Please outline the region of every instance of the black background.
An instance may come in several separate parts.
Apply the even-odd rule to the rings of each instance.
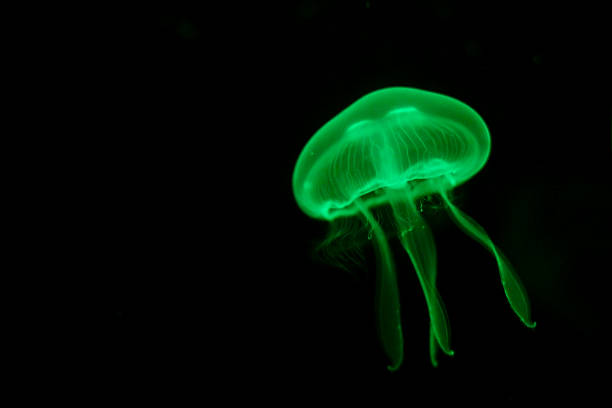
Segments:
[[[609,65],[610,47],[602,11],[584,6],[524,2],[378,1],[325,1],[307,0],[268,4],[147,8],[106,27],[110,41],[100,62],[100,85],[101,103],[105,166],[97,176],[97,203],[106,209],[96,221],[103,238],[94,253],[103,294],[99,318],[90,322],[94,343],[85,362],[102,373],[105,392],[138,390],[147,395],[178,395],[203,399],[216,390],[230,400],[243,396],[259,400],[298,401],[328,398],[340,401],[375,397],[377,402],[503,402],[584,400],[606,395],[608,292],[612,158]],[[364,246],[364,264],[350,273],[318,261],[311,250],[325,236],[327,224],[307,218],[296,205],[291,190],[292,171],[302,147],[320,126],[362,95],[385,86],[416,87],[453,96],[473,107],[488,123],[493,145],[488,163],[478,175],[455,191],[455,203],[481,224],[514,265],[529,293],[537,328],[529,331],[514,315],[505,298],[492,256],[455,227],[442,210],[427,213],[438,246],[439,289],[448,309],[455,357],[442,357],[437,370],[430,366],[428,352],[428,318],[424,300],[409,259],[396,242],[391,240],[398,271],[406,345],[404,366],[392,374],[377,341],[374,310],[375,265],[373,249]]]

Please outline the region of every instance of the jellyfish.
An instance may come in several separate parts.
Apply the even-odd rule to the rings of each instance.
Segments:
[[[439,196],[449,216],[460,229],[487,249],[496,260],[503,290],[512,310],[527,327],[535,327],[525,289],[509,261],[478,223],[449,200],[450,191],[474,176],[486,164],[490,151],[490,135],[484,120],[469,106],[451,97],[415,88],[393,87],[378,90],[363,96],[320,128],[307,143],[298,157],[292,180],[293,193],[300,209],[308,216],[333,223],[345,217],[360,217],[369,228],[377,259],[376,308],[377,330],[382,350],[389,359],[388,370],[395,371],[402,365],[404,352],[399,293],[394,263],[386,233],[372,211],[376,206],[390,206],[394,227],[393,232],[410,258],[424,295],[430,321],[429,340],[430,359],[433,366],[437,367],[439,350],[452,357],[447,311],[436,287],[437,267],[436,248],[431,230],[420,213],[417,203],[424,197]]]

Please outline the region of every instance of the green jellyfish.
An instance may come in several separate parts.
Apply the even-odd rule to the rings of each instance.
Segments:
[[[490,153],[490,135],[484,120],[466,104],[447,96],[413,88],[393,87],[375,91],[362,97],[328,122],[309,140],[299,156],[292,179],[294,196],[301,210],[311,217],[333,222],[343,217],[361,217],[370,226],[378,262],[376,303],[378,332],[382,348],[390,361],[388,370],[397,371],[403,360],[403,341],[398,288],[394,264],[386,234],[371,210],[376,206],[389,205],[393,216],[396,235],[410,258],[423,291],[430,319],[429,347],[432,366],[437,366],[437,355],[439,348],[448,355],[453,355],[446,309],[436,287],[437,261],[433,235],[417,208],[418,199],[436,194],[440,196],[450,217],[462,230],[489,250],[496,259],[503,289],[511,307],[525,325],[534,328],[526,291],[508,260],[480,225],[451,202],[448,195],[450,191],[475,175],[484,165]]]

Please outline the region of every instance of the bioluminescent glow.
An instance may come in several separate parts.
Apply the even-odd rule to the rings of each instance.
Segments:
[[[436,288],[437,256],[432,232],[420,214],[416,204],[420,198],[436,194],[442,198],[450,218],[466,233],[489,250],[496,259],[504,291],[512,309],[526,326],[536,327],[531,318],[529,302],[525,290],[510,263],[481,226],[449,201],[449,192],[475,175],[486,163],[490,150],[490,135],[484,120],[467,105],[448,96],[411,88],[394,87],[378,90],[362,97],[328,122],[310,139],[299,156],[293,176],[293,192],[299,207],[310,217],[334,222],[343,217],[362,217],[370,225],[378,261],[377,307],[378,331],[382,347],[391,362],[388,367],[392,372],[401,366],[404,351],[398,288],[394,263],[385,232],[372,213],[374,206],[389,205],[393,215],[396,235],[412,261],[424,294],[430,318],[430,353],[432,364],[436,367],[438,349],[449,355],[453,354],[450,344],[450,332],[445,306]]]

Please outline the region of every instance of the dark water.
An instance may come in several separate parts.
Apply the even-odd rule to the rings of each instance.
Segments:
[[[146,395],[176,395],[204,401],[212,394],[291,403],[310,400],[350,403],[374,396],[381,403],[575,401],[606,396],[608,302],[611,242],[612,156],[610,118],[609,46],[600,11],[578,6],[457,2],[326,1],[306,0],[279,5],[263,4],[147,9],[122,18],[116,47],[108,51],[107,92],[114,97],[104,127],[95,184],[97,246],[84,253],[102,295],[88,324],[94,346],[87,354],[107,393],[135,390]],[[325,236],[326,224],[304,216],[294,202],[290,184],[293,167],[303,145],[320,126],[363,94],[388,86],[416,87],[453,96],[477,110],[489,126],[493,145],[488,163],[478,175],[455,191],[455,203],[482,225],[515,266],[529,294],[537,329],[522,326],[506,302],[493,257],[456,228],[442,210],[426,214],[438,246],[440,291],[448,309],[455,357],[442,357],[438,369],[431,368],[428,355],[428,323],[425,303],[407,254],[391,239],[398,271],[406,347],[404,367],[393,375],[385,370],[387,362],[377,342],[374,309],[375,263],[373,248],[363,247],[363,265],[348,272],[314,260],[311,249]]]

